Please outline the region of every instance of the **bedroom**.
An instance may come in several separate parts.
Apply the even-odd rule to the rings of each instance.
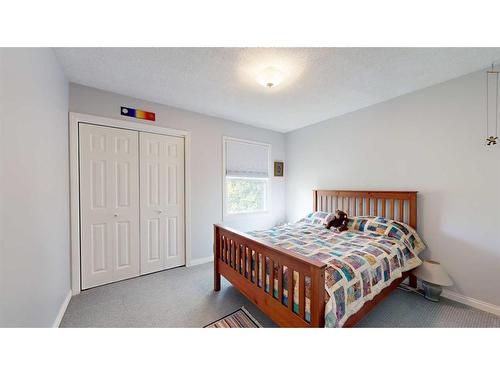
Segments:
[[[88,331],[103,339],[108,335],[128,335],[126,328],[281,327],[433,328],[487,328],[482,334],[489,338],[500,325],[499,227],[500,192],[498,126],[500,49],[491,41],[464,46],[463,41],[436,44],[376,39],[372,43],[335,41],[322,43],[250,42],[203,43],[173,39],[169,43],[99,42],[94,39],[46,40],[34,45],[27,40],[0,48],[1,110],[1,198],[0,327],[121,328],[116,330],[64,330],[77,342]],[[373,330],[288,330],[266,329],[248,335],[274,337],[341,335],[362,335],[372,341]],[[210,330],[152,330],[151,335],[173,334],[206,341]],[[448,340],[469,330],[412,330],[412,336],[427,335]],[[408,330],[387,331],[404,341]]]

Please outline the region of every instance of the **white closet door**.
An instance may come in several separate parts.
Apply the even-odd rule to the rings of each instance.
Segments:
[[[132,277],[139,275],[140,264],[139,217],[139,189],[138,132],[84,124],[79,124],[80,157],[81,241],[81,258],[82,290],[95,286]]]
[[[184,138],[145,133],[140,133],[140,185],[141,207],[141,275],[183,265],[185,264],[184,219]]]

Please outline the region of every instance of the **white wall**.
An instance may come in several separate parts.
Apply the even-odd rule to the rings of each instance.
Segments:
[[[443,264],[456,284],[451,289],[466,296],[500,305],[500,145],[493,148],[485,148],[485,73],[475,73],[289,133],[286,137],[287,168],[287,220],[295,220],[312,209],[312,188],[367,190],[418,190],[418,229],[428,246],[422,257],[435,259]]]
[[[1,129],[0,148],[1,223],[0,242],[0,326],[52,326],[70,290],[69,236],[68,128],[68,84],[51,49],[4,49],[0,50]]]
[[[228,136],[270,143],[272,147],[272,160],[284,160],[285,154],[284,135],[280,133],[178,109],[155,103],[148,102],[75,84],[70,84],[70,111],[139,122],[152,123],[120,116],[120,106],[128,106],[156,112],[155,125],[191,131],[191,173],[192,261],[212,257],[213,224],[222,222],[222,136]],[[240,230],[246,230],[269,227],[284,220],[285,216],[284,200],[285,192],[284,178],[272,177],[272,205],[270,214],[224,223]]]

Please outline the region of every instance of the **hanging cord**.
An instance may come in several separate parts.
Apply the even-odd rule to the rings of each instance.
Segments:
[[[496,108],[495,117],[495,137],[499,136],[498,135],[497,131],[498,129],[498,102],[499,80],[499,74],[500,73],[496,72],[496,95],[495,110]],[[493,67],[494,65],[492,63],[492,69],[494,72]]]
[[[496,139],[498,136],[498,106],[499,84],[499,72],[494,70],[494,65],[492,62],[491,69],[492,70],[488,70],[486,78],[487,78],[486,87],[486,114],[487,120],[486,135],[487,145],[496,144]],[[495,92],[495,131],[494,136],[489,134],[489,122],[490,124],[489,117],[490,119],[489,112],[489,89],[490,75],[495,74],[496,83]],[[489,143],[491,138],[495,138],[494,142]]]
[[[489,80],[490,74],[488,70],[487,69],[486,80],[486,117],[487,123],[485,139],[488,139],[489,135]],[[492,67],[493,69],[493,65],[492,63]]]

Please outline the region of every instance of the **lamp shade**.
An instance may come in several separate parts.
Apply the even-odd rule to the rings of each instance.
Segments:
[[[440,263],[430,260],[425,260],[421,266],[416,269],[413,273],[416,277],[424,281],[435,284],[443,286],[449,286],[453,285],[453,283],[449,276],[441,265]]]

